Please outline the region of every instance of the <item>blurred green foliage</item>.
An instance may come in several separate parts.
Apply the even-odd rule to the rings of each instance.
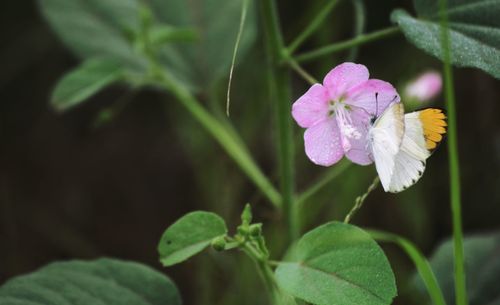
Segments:
[[[163,230],[183,213],[196,209],[215,211],[228,221],[228,228],[236,227],[243,204],[249,200],[256,207],[255,219],[264,222],[266,238],[275,257],[285,251],[280,217],[206,132],[169,96],[145,90],[135,95],[118,88],[107,89],[74,110],[60,116],[49,109],[48,100],[56,80],[79,63],[58,39],[82,58],[104,53],[123,59],[132,72],[143,71],[147,65],[145,59],[138,56],[130,39],[140,27],[136,1],[89,1],[101,16],[113,15],[109,22],[96,21],[94,12],[66,0],[64,11],[48,13],[47,8],[62,1],[41,0],[44,16],[56,21],[57,38],[38,13],[35,1],[9,2],[0,14],[5,43],[1,47],[0,89],[2,134],[1,165],[1,231],[5,239],[0,248],[0,280],[31,270],[45,262],[71,257],[89,258],[110,255],[146,262],[157,267],[156,244]],[[189,29],[193,24],[186,14],[197,16],[195,28],[206,34],[175,47],[161,46],[163,63],[193,89],[206,107],[226,124],[239,132],[255,158],[275,183],[278,179],[274,156],[276,137],[271,114],[273,103],[267,97],[264,48],[257,31],[258,17],[253,9],[245,30],[246,42],[242,44],[233,82],[231,118],[224,116],[227,75],[239,17],[239,1],[224,1],[231,4],[223,11],[212,1],[159,1],[150,1],[154,18],[165,26],[174,25]],[[481,231],[498,228],[500,169],[499,83],[481,70],[457,69],[456,80],[462,175],[465,231]],[[357,224],[399,233],[414,241],[427,253],[442,239],[450,234],[448,199],[446,149],[443,145],[431,159],[422,181],[401,195],[386,194],[379,190],[372,194],[354,220]],[[242,255],[218,254],[209,251],[209,256],[196,258],[168,271],[179,285],[187,304],[265,304],[267,299],[252,262]],[[387,80],[402,89],[405,81],[429,67],[441,67],[438,61],[396,36],[361,47],[355,60],[369,67],[373,77]],[[363,193],[376,173],[371,167],[352,166],[304,203],[304,231],[331,220],[343,218],[358,195]],[[305,51],[353,37],[355,22],[353,6],[343,0],[324,24],[299,51]],[[291,42],[327,1],[280,1],[280,10],[286,41]],[[389,14],[397,6],[412,11],[411,1],[366,1],[366,33],[390,26]],[[295,127],[298,191],[305,190],[328,170],[311,164],[303,152],[302,130]],[[384,245],[399,282],[404,283],[413,272],[413,266],[399,249]],[[319,79],[336,64],[346,60],[349,52],[341,52],[306,65],[306,69]],[[121,109],[111,121],[97,129],[90,127],[102,109]],[[300,96],[309,87],[301,78],[293,77],[293,98]],[[411,294],[403,294],[395,302],[409,304],[417,302]],[[231,32],[221,34],[220,27],[230,24]],[[208,26],[204,16],[216,16]],[[176,9],[165,9],[165,5],[175,5]]]

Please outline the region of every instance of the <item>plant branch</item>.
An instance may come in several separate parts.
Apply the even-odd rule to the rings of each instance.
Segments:
[[[365,44],[370,42],[389,37],[400,32],[399,27],[390,27],[385,29],[374,32],[367,34],[363,34],[356,37],[352,39],[341,42],[336,43],[319,48],[319,49],[294,56],[295,59],[298,63],[311,61],[334,53]]]

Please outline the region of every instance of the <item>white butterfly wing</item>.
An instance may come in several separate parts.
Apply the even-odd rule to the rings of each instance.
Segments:
[[[390,180],[388,191],[394,193],[401,192],[417,182],[421,177],[425,169],[426,162],[425,161],[430,155],[429,151],[426,147],[426,142],[421,121],[419,117],[419,112],[405,114],[405,131],[402,143],[399,151],[395,158],[393,175]]]
[[[386,109],[382,115],[376,120],[369,132],[369,141],[373,158],[375,162],[376,168],[380,178],[381,183],[385,191],[388,191],[395,166],[395,158],[399,151],[401,146],[405,129],[404,122],[404,108],[402,103],[394,103]]]

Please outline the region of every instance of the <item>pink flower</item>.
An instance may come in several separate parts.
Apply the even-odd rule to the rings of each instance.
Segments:
[[[389,83],[375,79],[369,79],[369,72],[364,65],[349,63],[344,63],[331,70],[325,77],[322,84],[315,84],[293,104],[292,115],[296,122],[302,127],[307,129],[304,134],[305,150],[310,160],[316,164],[329,167],[339,161],[344,155],[353,162],[362,165],[367,165],[373,162],[367,147],[366,136],[370,123],[371,118],[380,115],[391,103],[401,101],[394,87]]]
[[[436,97],[441,92],[442,86],[442,78],[440,73],[436,71],[429,71],[422,74],[417,78],[408,84],[405,90],[405,95],[410,99],[414,99],[421,102],[429,101]]]

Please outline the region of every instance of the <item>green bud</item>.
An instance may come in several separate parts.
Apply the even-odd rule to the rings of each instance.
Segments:
[[[211,245],[215,251],[221,251],[225,250],[226,243],[225,236],[220,236],[215,238],[211,241]]]
[[[262,223],[258,223],[250,225],[249,230],[250,235],[253,237],[257,237],[261,235],[262,233]]]
[[[237,227],[237,233],[243,237],[244,237],[248,236],[250,232],[249,231],[249,227],[245,225],[241,225]]]
[[[249,203],[247,203],[241,215],[242,223],[242,225],[250,225],[250,224],[252,220],[252,214],[251,207]]]

